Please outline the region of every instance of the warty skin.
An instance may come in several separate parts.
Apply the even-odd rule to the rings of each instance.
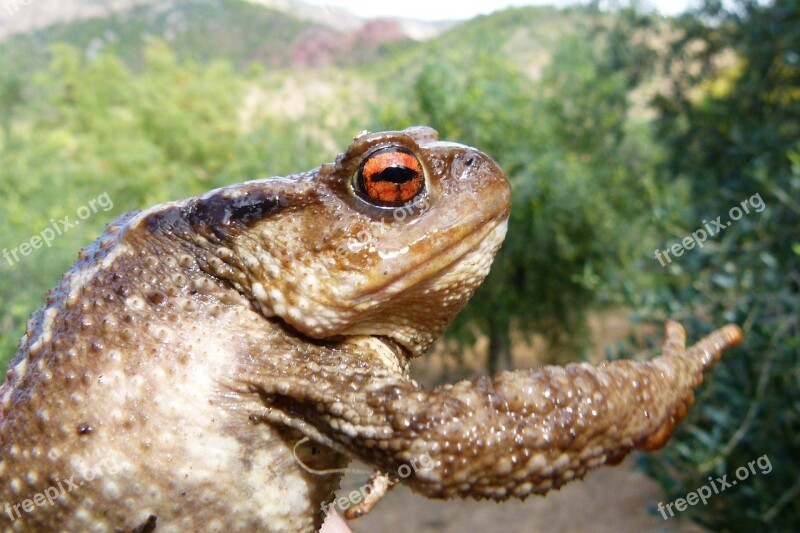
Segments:
[[[408,378],[408,365],[438,338],[484,278],[505,234],[511,198],[507,180],[492,159],[474,149],[440,141],[433,129],[415,128],[400,132],[362,133],[334,163],[294,176],[243,183],[120,217],[88,248],[33,315],[0,391],[0,501],[0,531],[313,531],[319,528],[347,462],[356,457],[376,468],[373,483],[426,455],[432,468],[416,469],[403,482],[426,496],[505,499],[545,493],[603,464],[617,462],[632,449],[652,449],[663,445],[692,402],[704,370],[742,339],[738,326],[725,326],[686,350],[683,328],[668,322],[663,356],[647,362],[616,361],[595,367],[584,364],[507,372],[428,390]],[[28,510],[22,504],[71,477],[84,483]],[[373,502],[350,509],[350,518],[367,512],[382,493],[377,491]]]

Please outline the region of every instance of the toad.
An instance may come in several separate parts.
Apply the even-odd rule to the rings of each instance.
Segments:
[[[79,258],[31,318],[0,392],[0,527],[4,531],[311,531],[319,529],[345,467],[354,457],[374,467],[368,497],[347,509],[350,519],[368,511],[397,479],[428,497],[520,498],[554,489],[601,465],[618,462],[628,451],[661,447],[691,404],[703,372],[742,337],[738,326],[725,326],[686,350],[682,326],[669,321],[663,355],[646,362],[621,361],[510,371],[426,390],[408,377],[409,363],[429,349],[483,280],[506,232],[511,190],[502,171],[487,155],[463,145],[440,141],[435,131],[420,127],[397,132],[363,133],[332,163],[303,174],[248,182],[121,216]]]

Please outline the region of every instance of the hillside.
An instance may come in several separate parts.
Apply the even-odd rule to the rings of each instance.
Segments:
[[[0,7],[0,41],[17,34],[27,33],[56,25],[62,25],[81,20],[92,18],[102,18],[126,12],[137,6],[150,5],[173,6],[178,3],[172,0],[37,0],[34,7],[30,0],[6,0]],[[298,19],[313,22],[346,33],[360,30],[367,21],[360,17],[343,9],[330,6],[316,6],[304,3],[300,0],[248,0],[248,1],[286,14]],[[400,22],[408,36],[417,39],[430,38],[452,24],[447,22],[428,22],[402,19]]]
[[[182,57],[203,61],[226,59],[241,69],[254,62],[269,67],[299,67],[350,64],[375,59],[389,43],[410,43],[413,39],[430,38],[451,25],[447,23],[432,24],[417,21],[385,19],[363,20],[344,11],[313,7],[289,0],[198,0],[155,2],[151,0],[121,0],[103,3],[91,2],[78,4],[72,0],[56,5],[13,5],[11,15],[0,18],[0,50],[4,56],[15,57],[27,67],[44,65],[50,45],[57,42],[66,42],[83,50],[89,58],[107,49],[112,49],[133,67],[141,65],[143,51],[150,37],[162,39]]]
[[[154,4],[159,0],[36,0],[35,4],[28,0],[6,0],[2,5],[0,11],[0,42],[12,35],[40,30],[53,25],[66,24],[87,18],[104,17],[127,10],[139,5]]]
[[[0,12],[0,62],[6,69],[19,67],[26,72],[45,65],[51,44],[62,42],[75,46],[91,58],[109,48],[134,67],[141,66],[147,42],[153,37],[163,40],[181,57],[207,62],[218,59],[228,60],[240,70],[255,62],[271,69],[277,67],[293,68],[358,65],[386,59],[379,70],[384,73],[413,67],[432,54],[502,52],[535,78],[558,38],[575,31],[579,21],[588,18],[585,11],[540,7],[514,8],[462,23],[448,22],[432,23],[401,19],[365,20],[343,10],[310,6],[294,0],[169,0],[157,2],[153,0],[43,0],[34,4],[9,4],[11,12]]]

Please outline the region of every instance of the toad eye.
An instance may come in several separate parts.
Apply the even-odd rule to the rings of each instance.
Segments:
[[[366,157],[353,177],[352,187],[360,197],[369,203],[381,207],[395,207],[403,205],[413,200],[425,190],[425,177],[421,162],[412,152],[403,148],[389,147],[377,150]]]

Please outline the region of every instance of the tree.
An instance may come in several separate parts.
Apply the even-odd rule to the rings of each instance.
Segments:
[[[586,339],[586,312],[603,299],[617,298],[624,280],[636,275],[631,258],[643,256],[641,249],[648,242],[644,216],[659,189],[648,169],[650,141],[630,118],[629,92],[639,81],[632,73],[643,68],[638,58],[634,62],[606,52],[621,34],[640,30],[647,17],[629,17],[624,24],[607,26],[594,11],[586,12],[595,15],[592,40],[578,34],[565,36],[539,82],[531,79],[491,47],[479,54],[459,55],[447,49],[432,55],[416,78],[411,105],[399,111],[395,104],[382,108],[378,128],[396,128],[415,123],[430,124],[446,139],[473,145],[495,158],[511,180],[513,194],[508,236],[487,279],[448,332],[459,342],[472,343],[476,329],[490,337],[488,367],[491,372],[509,367],[512,327],[528,338],[541,334],[555,354],[578,352]]]
[[[800,5],[794,0],[720,2],[707,0],[700,10],[680,20],[666,70],[674,81],[670,91],[657,99],[659,136],[666,142],[667,158],[660,170],[661,179],[688,185],[694,203],[683,212],[684,227],[670,233],[679,238],[717,216],[733,219],[733,207],[758,199],[764,206],[734,221],[700,249],[685,254],[666,268],[659,297],[642,307],[642,315],[661,320],[666,314],[691,321],[696,336],[723,322],[737,322],[746,329],[743,347],[726,355],[685,424],[679,427],[672,445],[657,455],[643,458],[649,472],[663,484],[671,500],[707,484],[709,476],[733,478],[737,469],[764,455],[774,468],[751,476],[702,505],[688,508],[689,515],[713,530],[736,531],[766,530],[788,531],[800,528],[800,482],[793,467],[800,453],[800,201],[800,33]]]

